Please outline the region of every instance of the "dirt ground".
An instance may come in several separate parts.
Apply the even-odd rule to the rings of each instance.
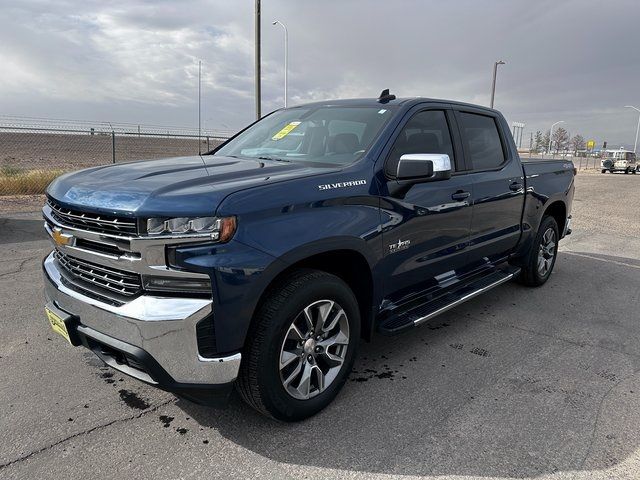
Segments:
[[[38,211],[43,205],[45,201],[45,195],[10,195],[8,196],[0,196],[0,215],[6,214],[33,212]]]

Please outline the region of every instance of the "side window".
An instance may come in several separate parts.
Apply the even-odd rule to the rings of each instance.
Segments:
[[[459,117],[462,139],[466,147],[466,152],[469,156],[474,170],[480,170],[496,168],[503,164],[505,160],[504,152],[494,117],[470,113],[461,112]]]
[[[445,112],[440,110],[430,110],[416,113],[406,124],[398,136],[391,150],[385,166],[385,171],[389,177],[395,177],[400,157],[405,154],[416,153],[426,154],[430,153],[439,154],[447,154],[453,166],[455,162],[451,137],[446,117]]]

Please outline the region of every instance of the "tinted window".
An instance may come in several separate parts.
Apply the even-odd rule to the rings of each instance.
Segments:
[[[395,141],[385,167],[387,173],[390,177],[395,177],[399,160],[402,155],[414,153],[426,154],[430,153],[437,154],[448,154],[453,166],[455,160],[450,132],[444,111],[434,110],[416,113],[406,124]]]
[[[495,120],[491,117],[487,116],[469,113],[460,113],[460,123],[462,138],[466,145],[466,151],[469,156],[475,170],[481,170],[495,168],[501,165],[505,160],[504,153]]]

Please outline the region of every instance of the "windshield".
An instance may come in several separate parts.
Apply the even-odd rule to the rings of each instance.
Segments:
[[[257,123],[216,151],[214,155],[265,159],[292,162],[316,163],[327,165],[347,165],[361,157],[367,150],[382,127],[392,116],[392,106],[365,107],[307,106],[291,108],[274,112]]]

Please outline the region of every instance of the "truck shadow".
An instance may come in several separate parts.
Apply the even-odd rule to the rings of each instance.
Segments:
[[[347,384],[335,402],[317,416],[296,424],[283,424],[262,417],[235,397],[226,410],[212,410],[183,401],[177,404],[204,428],[213,428],[230,441],[276,462],[359,472],[411,475],[463,475],[475,477],[530,477],[562,471],[603,470],[623,462],[639,446],[638,425],[633,422],[640,405],[640,382],[635,375],[640,368],[640,348],[635,340],[640,332],[638,319],[640,270],[635,259],[586,257],[581,254],[561,253],[557,269],[545,287],[531,290],[516,284],[505,285],[452,311],[409,333],[394,337],[377,337],[371,344],[361,344],[359,358]]]

